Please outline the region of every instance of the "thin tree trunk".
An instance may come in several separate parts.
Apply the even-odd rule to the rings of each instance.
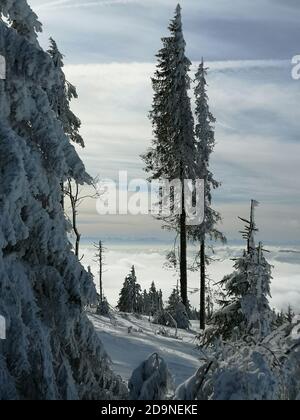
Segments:
[[[205,306],[206,302],[206,282],[205,251],[205,241],[204,239],[201,243],[200,256],[200,265],[201,263],[200,272],[200,328],[201,330],[205,330],[206,324],[206,310]]]
[[[75,254],[79,259],[79,252],[80,242],[81,236],[77,228],[76,214],[74,212],[73,217],[73,227],[76,239],[75,248]]]
[[[64,203],[65,199],[64,201],[65,193],[64,188],[64,184],[62,181],[61,186],[61,204],[63,211],[64,209]]]
[[[182,180],[183,185],[182,186],[182,212],[180,218],[180,271],[181,293],[181,297],[184,305],[188,310],[187,280],[187,239],[186,218],[185,201],[184,184],[184,180]]]
[[[72,223],[73,229],[75,236],[75,254],[79,259],[79,249],[80,245],[81,235],[78,230],[77,225],[77,217],[76,204],[74,200],[72,199],[71,198],[72,216]]]
[[[102,243],[100,240],[99,245],[99,264],[100,268],[99,273],[99,278],[100,296],[100,303],[104,302],[103,301],[103,285],[102,281],[103,273],[103,252]]]
[[[75,235],[75,254],[79,259],[79,251],[80,245],[81,235],[77,227],[77,208],[79,192],[79,187],[77,181],[76,184],[76,189],[74,194],[73,192],[71,179],[69,177],[68,182],[68,190],[67,195],[69,196],[71,205],[72,215],[72,225],[73,231]]]

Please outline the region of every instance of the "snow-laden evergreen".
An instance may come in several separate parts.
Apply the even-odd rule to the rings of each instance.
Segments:
[[[175,399],[180,400],[288,400],[300,399],[300,373],[299,369],[300,363],[300,326],[299,319],[294,319],[293,323],[277,329],[266,337],[260,342],[239,340],[234,342],[224,342],[220,340],[215,341],[212,347],[201,350],[201,355],[204,359],[198,371],[189,379],[178,387]]]
[[[143,306],[142,301],[141,286],[137,283],[137,279],[134,265],[132,266],[131,271],[125,278],[123,286],[121,290],[117,307],[122,312],[137,313],[141,313]]]
[[[0,54],[5,57],[7,69],[6,80],[0,80],[0,166],[1,170],[0,191],[0,312],[7,320],[7,339],[0,342],[0,399],[98,399],[119,397],[126,394],[123,384],[110,370],[106,353],[84,311],[85,306],[96,300],[96,294],[90,274],[86,272],[73,253],[67,237],[69,226],[66,222],[61,204],[61,182],[69,176],[80,183],[91,182],[82,163],[52,108],[52,101],[48,94],[59,83],[60,75],[50,56],[39,47],[35,33],[42,28],[25,0],[5,0],[0,3],[0,12],[7,17],[10,24],[0,21]]]
[[[250,220],[242,219],[246,224],[246,228],[242,235],[247,241],[247,248],[242,256],[236,260],[234,273],[223,280],[225,295],[219,311],[214,315],[212,324],[203,337],[208,341],[201,341],[200,351],[202,362],[198,371],[176,390],[176,399],[183,400],[294,400],[299,398],[300,394],[299,367],[300,331],[299,316],[292,319],[292,314],[289,309],[289,321],[279,323],[269,305],[268,298],[270,294],[271,274],[272,268],[264,257],[262,244],[256,245],[254,236],[257,231],[254,212],[258,203],[252,200]]]
[[[161,290],[157,290],[154,282],[152,282],[148,292],[147,290],[142,291],[141,287],[137,280],[136,271],[133,265],[131,271],[126,277],[119,295],[119,298],[117,307],[121,312],[134,313],[152,316],[163,309],[163,296]]]
[[[226,240],[225,236],[218,230],[217,226],[221,219],[221,214],[212,208],[212,191],[220,186],[220,183],[215,180],[213,174],[210,169],[210,161],[215,145],[215,140],[214,125],[216,121],[210,110],[208,101],[206,77],[208,68],[205,68],[203,58],[196,74],[195,98],[196,104],[195,110],[196,120],[195,132],[197,153],[195,157],[197,178],[204,181],[204,218],[203,223],[193,226],[189,226],[188,231],[189,238],[200,245],[200,250],[198,255],[200,275],[200,319],[201,329],[205,329],[207,313],[206,312],[206,291],[207,287],[206,276],[206,266],[209,261],[206,256],[206,239],[215,240],[219,240],[224,243]]]
[[[37,15],[33,12],[30,6],[28,5],[27,0],[1,0],[0,5],[0,21],[3,15],[7,19],[11,25],[11,27],[17,30],[19,34],[23,35],[28,41],[37,43],[37,33],[42,31],[42,26],[38,19]]]
[[[148,293],[145,297],[147,302],[149,306],[149,312],[144,313],[147,315],[153,315],[157,312],[163,309],[163,301],[162,292],[161,290],[157,290],[154,282],[152,282]]]
[[[172,393],[174,386],[172,377],[164,360],[156,353],[155,353],[146,360],[134,371],[130,380],[129,381],[130,399],[133,400],[149,400],[147,401],[163,400],[167,398]]]
[[[207,237],[212,240],[218,240],[225,241],[225,236],[216,228],[221,219],[221,214],[212,208],[212,191],[220,187],[220,183],[215,180],[210,168],[210,159],[215,147],[215,126],[216,120],[210,110],[207,91],[207,83],[206,79],[208,70],[205,66],[203,59],[196,73],[195,84],[195,114],[196,118],[195,131],[196,144],[197,152],[195,156],[196,162],[196,170],[197,178],[205,181],[205,203],[204,222],[199,225],[189,227],[189,234],[191,238],[196,241],[201,242]]]
[[[272,278],[272,268],[265,258],[263,252],[262,243],[256,248],[254,234],[257,230],[254,217],[254,208],[256,203],[252,200],[251,216],[249,221],[244,221],[249,225],[243,235],[247,238],[247,250],[243,252],[243,256],[237,259],[234,266],[235,270],[232,275],[225,277],[222,283],[225,289],[225,298],[220,302],[222,306],[220,310],[215,313],[213,319],[214,325],[212,329],[217,328],[218,334],[225,339],[230,339],[250,335],[254,337],[258,340],[267,336],[272,331],[272,325],[275,321],[273,312],[270,307],[268,299],[271,295],[270,287]]]
[[[168,179],[194,179],[195,158],[194,121],[188,91],[190,87],[190,78],[188,74],[190,69],[191,63],[184,53],[186,44],[183,35],[181,8],[178,4],[174,18],[169,25],[170,36],[162,39],[163,47],[157,55],[158,61],[157,69],[152,80],[154,95],[151,117],[154,135],[152,147],[145,156],[146,170],[152,173],[152,179],[158,179],[164,177]]]
[[[152,108],[150,115],[153,127],[153,137],[152,146],[144,156],[146,166],[145,170],[151,174],[151,179],[181,180],[183,186],[184,180],[196,180],[196,162],[195,157],[197,153],[194,132],[194,120],[191,107],[191,103],[188,93],[190,86],[189,72],[191,64],[185,53],[186,44],[184,39],[180,4],[178,5],[174,17],[169,26],[170,36],[162,39],[163,46],[157,55],[158,63],[156,71],[152,81],[154,96]],[[186,203],[184,193],[182,189],[181,194],[167,195],[170,200],[172,209],[180,209],[180,215],[176,214],[161,217],[169,228],[180,233],[180,276],[182,301],[187,307],[187,235],[186,231],[187,223]]]
[[[175,288],[172,292],[168,300],[166,308],[160,310],[155,314],[153,322],[161,325],[175,327],[182,329],[186,329],[186,330],[190,328],[190,322],[188,313],[186,307],[183,305],[178,288]]]
[[[50,45],[48,52],[52,58],[57,71],[57,82],[52,87],[49,93],[50,102],[53,109],[59,119],[63,125],[64,131],[71,141],[78,144],[82,147],[84,147],[84,141],[79,132],[81,122],[78,117],[76,117],[70,108],[70,103],[72,99],[77,99],[78,97],[76,87],[66,80],[63,70],[64,65],[63,60],[63,56],[60,52],[55,41],[50,37]]]

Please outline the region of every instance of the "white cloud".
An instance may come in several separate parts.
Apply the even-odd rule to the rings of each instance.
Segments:
[[[37,12],[44,25],[45,34],[41,36],[42,42],[46,44],[46,39],[51,35],[56,39],[70,61],[78,63],[86,62],[131,61],[151,61],[161,44],[160,37],[167,35],[167,26],[177,3],[173,0],[151,0],[127,1],[125,5],[123,0],[105,0],[101,1],[91,0],[74,0],[69,2],[62,0],[31,0],[30,3]],[[197,0],[182,1],[184,27],[188,54],[192,60],[199,60],[203,56],[211,60],[269,58],[282,58],[289,59],[298,52],[299,26],[299,8],[292,9],[281,0],[236,0],[228,3],[223,0],[213,0],[205,2]]]
[[[288,64],[284,62],[262,60],[246,62],[207,63],[211,70],[209,74],[209,91],[210,103],[218,122],[216,129],[217,144],[211,167],[222,184],[222,188],[215,193],[216,206],[224,216],[224,229],[229,238],[238,238],[239,225],[235,222],[238,215],[247,215],[250,198],[257,198],[262,204],[258,213],[263,241],[299,241],[299,188],[298,165],[300,151],[297,122],[300,118],[300,92],[290,76]],[[152,91],[150,78],[154,70],[154,63],[111,63],[106,64],[66,66],[67,77],[78,87],[79,99],[73,106],[83,123],[82,132],[86,141],[86,149],[80,152],[90,172],[94,175],[99,174],[103,177],[116,178],[118,169],[128,170],[130,178],[144,176],[140,156],[151,143],[151,124],[147,117],[152,101]],[[159,236],[159,224],[153,222],[151,218],[128,219],[108,218],[100,220],[95,211],[95,204],[89,201],[84,208],[82,218],[91,221],[83,227],[84,233],[90,235],[91,231],[101,223],[106,233],[110,228],[115,232],[122,225],[122,234],[134,234],[147,236],[147,230],[153,230]]]
[[[249,1],[231,0],[230,4],[221,0],[212,0],[208,2],[199,2],[199,0],[182,0],[181,2],[184,12],[201,12],[205,17],[210,16],[220,16],[244,19],[249,18],[264,19],[265,17],[276,19],[296,20],[299,15],[299,9],[297,6],[297,0],[253,0]],[[31,0],[30,2],[36,9],[53,8],[56,6],[68,6],[68,2],[81,7],[91,4],[101,6],[101,3],[113,3],[120,0],[86,0],[85,2],[82,0]],[[137,1],[131,0],[127,0],[127,2],[137,2],[145,7],[162,8],[167,8],[171,11],[176,7],[177,1],[171,0],[141,0]],[[291,6],[293,9],[293,13],[291,13]]]

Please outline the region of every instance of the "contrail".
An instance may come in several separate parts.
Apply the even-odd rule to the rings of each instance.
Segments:
[[[61,6],[66,4],[67,3],[71,3],[69,2],[73,0],[54,0],[47,3],[37,6],[36,5],[36,9],[51,8],[58,6]]]
[[[72,4],[66,4],[65,6],[59,7],[62,8],[74,8],[72,7],[82,8],[96,6],[102,6],[124,4],[130,4],[137,3],[140,1],[136,0],[104,0],[100,1],[90,1],[88,2],[75,4],[71,5]]]
[[[83,8],[97,6],[108,6],[122,4],[130,4],[137,3],[140,1],[138,0],[113,0],[91,1],[75,3],[75,4],[70,2],[73,0],[56,0],[45,4],[38,7],[38,9],[51,9],[55,8],[59,9],[78,8]]]

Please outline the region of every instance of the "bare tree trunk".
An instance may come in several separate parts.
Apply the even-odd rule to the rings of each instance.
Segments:
[[[201,243],[200,256],[200,265],[201,263],[200,272],[200,328],[201,330],[205,330],[206,324],[206,310],[205,306],[206,302],[206,282],[205,251],[205,240],[203,239]]]
[[[76,210],[75,208],[72,212],[73,214],[73,218],[72,216],[73,222],[73,228],[75,235],[75,254],[79,259],[79,251],[80,245],[81,235],[78,230],[77,225],[77,215]]]
[[[72,216],[72,226],[75,236],[75,254],[79,259],[79,251],[81,236],[77,226],[77,207],[79,192],[79,186],[77,182],[76,183],[75,189],[75,193],[73,193],[72,184],[70,179],[68,180],[69,196],[71,204]]]
[[[93,195],[80,196],[79,184],[76,180],[72,181],[72,179],[68,177],[67,183],[67,187],[63,189],[64,194],[62,194],[61,204],[63,208],[65,205],[64,195],[65,196],[69,197],[71,206],[71,210],[72,214],[70,218],[72,224],[72,228],[75,236],[75,255],[79,258],[81,235],[78,228],[77,223],[78,208],[83,201],[88,198],[95,198],[99,196],[97,192]],[[65,186],[61,183],[62,188]],[[94,184],[96,181],[94,179]],[[81,259],[84,257],[82,255]]]
[[[63,182],[59,185],[61,185],[61,204],[63,211],[65,208],[64,203],[65,199],[64,201],[65,193],[64,184]]]
[[[188,310],[187,280],[187,236],[186,221],[185,198],[184,185],[184,181],[182,178],[182,212],[180,218],[180,273],[181,293],[181,297],[184,305]]]
[[[103,281],[103,250],[102,241],[100,241],[99,244],[99,279],[100,297],[100,302],[102,305],[103,299]]]

